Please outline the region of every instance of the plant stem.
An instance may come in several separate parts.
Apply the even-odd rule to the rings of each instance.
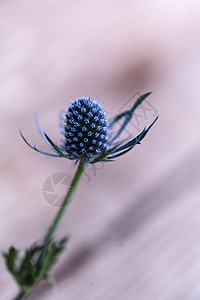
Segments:
[[[22,291],[21,290],[13,300],[18,300],[22,299],[25,295],[26,293]]]
[[[43,258],[45,255],[54,234],[66,210],[66,209],[70,202],[74,194],[82,176],[87,165],[88,164],[84,161],[82,159],[79,163],[77,170],[73,179],[66,195],[63,201],[62,205],[56,215],[44,238],[44,246],[40,255],[38,259],[38,264],[42,263]],[[30,293],[32,291],[31,290],[28,292],[20,291],[16,297],[15,296],[14,300],[19,300]],[[37,280],[40,281],[40,280],[41,279]]]
[[[64,213],[74,194],[86,167],[86,162],[85,162],[81,160],[79,164],[78,168],[74,177],[69,188],[65,198],[64,199],[61,207],[54,219],[53,223],[52,224],[49,228],[44,239],[45,243],[45,247],[47,244],[47,248],[55,231],[61,220]]]

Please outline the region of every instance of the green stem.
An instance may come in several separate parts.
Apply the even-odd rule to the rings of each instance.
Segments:
[[[64,199],[62,205],[54,219],[51,226],[49,228],[44,238],[44,246],[42,251],[38,260],[39,264],[41,263],[49,246],[54,233],[56,230],[62,218],[62,217],[66,210],[74,194],[86,167],[86,165],[87,165],[85,161],[81,160],[78,167],[74,177],[69,188],[65,198]]]
[[[22,291],[21,290],[13,300],[19,300],[23,298],[26,294],[26,293]]]
[[[65,198],[60,209],[55,217],[53,222],[49,229],[48,230],[44,239],[45,243],[45,247],[47,244],[47,248],[55,231],[61,220],[64,213],[74,194],[86,167],[86,163],[85,162],[81,160],[79,164],[78,168],[74,177],[69,188]]]
[[[69,188],[67,193],[60,208],[46,234],[44,238],[44,246],[42,251],[39,257],[38,262],[39,264],[42,263],[43,258],[45,255],[54,234],[66,210],[66,209],[70,202],[74,194],[82,176],[87,165],[86,161],[81,160],[78,167],[74,177]],[[29,294],[32,291],[26,292],[20,291],[14,300],[18,300],[22,299],[25,295]]]

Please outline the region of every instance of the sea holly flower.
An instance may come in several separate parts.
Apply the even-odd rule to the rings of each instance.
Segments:
[[[43,130],[38,120],[37,116],[35,116],[37,126],[41,134],[44,139],[54,152],[55,153],[48,153],[38,149],[30,144],[23,135],[21,131],[20,132],[23,139],[31,148],[45,155],[57,157],[63,157],[67,159],[86,162],[92,164],[102,161],[109,161],[122,155],[123,155],[134,148],[136,144],[140,144],[141,141],[145,136],[158,118],[157,116],[148,128],[145,127],[141,133],[134,138],[128,141],[117,141],[133,116],[135,109],[152,93],[146,93],[138,98],[131,109],[124,112],[118,115],[111,120],[107,120],[106,115],[101,105],[87,97],[81,97],[76,100],[69,106],[67,111],[64,114],[64,116],[60,116],[60,126],[61,132],[64,136],[63,142],[59,146],[51,140],[49,136]],[[113,127],[121,120],[123,120],[122,124],[116,133],[114,135],[112,132]]]
[[[78,166],[74,176],[63,200],[62,205],[57,212],[55,217],[48,228],[44,237],[40,242],[36,242],[22,253],[13,246],[8,249],[8,251],[3,253],[7,267],[19,286],[20,290],[14,299],[19,300],[27,296],[42,279],[47,279],[52,283],[52,278],[51,269],[62,252],[69,238],[65,237],[59,241],[55,241],[54,235],[67,207],[68,207],[88,163],[93,164],[97,162],[110,161],[126,153],[134,148],[136,144],[139,144],[159,117],[156,117],[148,128],[145,127],[141,133],[134,138],[127,141],[121,140],[121,135],[130,121],[136,109],[151,93],[146,93],[138,98],[132,108],[118,115],[111,120],[107,120],[106,114],[98,103],[86,97],[82,97],[74,101],[68,108],[63,117],[60,117],[60,125],[61,131],[64,136],[64,140],[59,146],[51,140],[42,128],[36,115],[35,117],[38,129],[44,139],[55,153],[50,153],[40,150],[29,143],[20,131],[22,137],[27,144],[33,149],[42,154],[55,157],[63,157],[78,162]],[[123,122],[115,133],[113,129],[121,120]]]

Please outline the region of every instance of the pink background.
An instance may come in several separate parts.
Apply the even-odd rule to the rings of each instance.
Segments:
[[[22,129],[26,137],[41,149],[47,150],[36,129],[33,116],[36,111],[45,129],[54,140],[59,140],[58,112],[78,95],[86,95],[99,99],[111,116],[116,115],[132,94],[154,91],[147,101],[159,112],[160,118],[143,142],[131,152],[95,172],[88,168],[89,180],[84,177],[56,235],[58,239],[67,234],[71,236],[68,246],[53,271],[57,281],[56,290],[52,292],[46,282],[41,283],[28,299],[113,300],[178,300],[200,300],[200,155],[199,120],[200,106],[199,84],[200,76],[200,1],[152,1],[113,1],[20,0],[1,0],[0,5],[1,44],[1,86],[0,90],[1,166],[0,249],[5,250],[12,244],[22,249],[42,237],[57,208],[46,202],[42,194],[42,186],[48,176],[58,172],[63,172],[72,176],[75,171],[70,161],[42,156],[29,149],[20,138],[18,128]],[[10,300],[19,289],[7,271],[1,257],[0,262],[0,299]],[[141,128],[153,120],[151,111],[146,120],[142,119]],[[131,124],[129,130],[134,136],[139,132]]]

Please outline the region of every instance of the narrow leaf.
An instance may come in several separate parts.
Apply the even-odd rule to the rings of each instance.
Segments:
[[[61,156],[65,158],[73,160],[68,156],[67,156],[64,154],[63,153],[54,142],[50,139],[48,135],[44,132],[44,134],[45,136],[48,141],[57,152],[59,155],[60,156]]]
[[[130,147],[132,147],[132,149],[135,145],[140,143],[140,142],[146,135],[152,126],[154,125],[158,118],[158,115],[156,118],[147,129],[145,127],[143,130],[139,135],[121,147],[117,148],[113,153],[115,153],[126,149]]]
[[[37,114],[35,112],[34,116],[36,124],[40,134],[41,134],[42,137],[51,148],[52,149],[57,153],[57,152],[48,141],[46,137],[45,136],[44,131],[39,121]]]
[[[26,139],[23,135],[21,131],[22,130],[18,130],[20,131],[20,134],[23,139],[28,146],[32,149],[42,154],[49,156],[56,157],[60,157],[60,155],[53,154],[42,151],[38,149],[34,146],[31,145]]]
[[[113,153],[113,151],[121,144],[118,144],[116,145],[110,149],[103,153],[92,161],[91,160],[90,164],[93,164],[103,160],[109,155],[112,153]]]
[[[144,94],[139,97],[136,101],[131,109],[132,114],[140,104],[141,106],[141,103],[153,92],[148,92]]]
[[[109,161],[112,161],[110,160],[121,156],[125,154],[134,148],[132,147],[131,147],[127,149],[118,154],[110,156],[111,157],[107,157],[108,160],[109,158]]]
[[[123,116],[125,119],[123,123],[117,133],[113,138],[111,141],[112,142],[117,139],[126,127],[132,118],[133,114],[136,109],[151,93],[151,91],[140,96],[136,101],[131,109],[124,112],[120,114],[113,119],[109,125],[109,128],[112,128],[115,123],[119,121]]]

